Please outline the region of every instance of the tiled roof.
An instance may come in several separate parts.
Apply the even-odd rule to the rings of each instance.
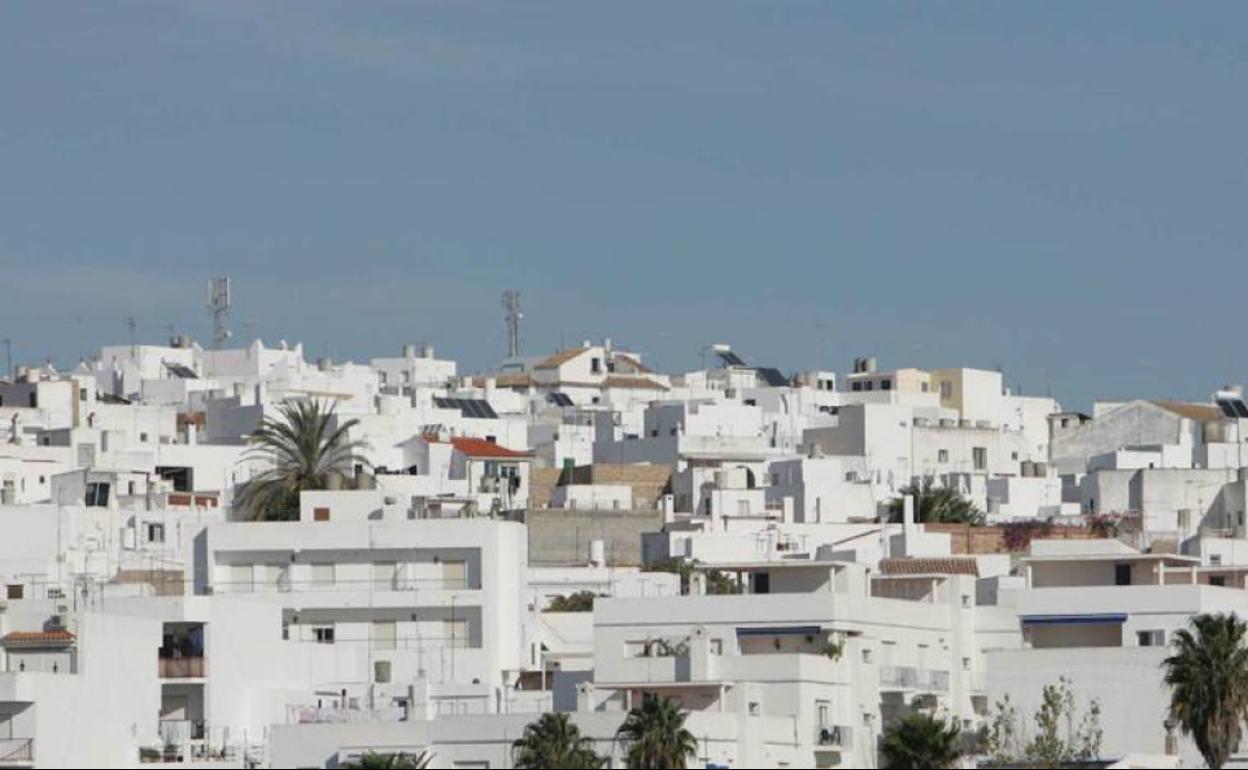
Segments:
[[[669,389],[662,384],[653,380],[644,377],[621,375],[608,375],[602,384],[602,387],[666,390]]]
[[[536,365],[535,369],[554,369],[567,362],[575,358],[588,350],[588,348],[578,347],[563,350],[552,355]]]
[[[624,353],[614,353],[612,357],[618,361],[624,361],[641,373],[653,373],[653,370],[646,366],[637,358],[630,354]]]
[[[499,374],[494,376],[495,384],[498,387],[507,388],[528,387],[532,385],[532,378],[527,372],[508,372]],[[487,377],[478,375],[473,377],[472,383],[474,387],[481,388],[485,387]]]
[[[1221,411],[1218,407],[1210,405],[1173,401],[1155,400],[1150,402],[1154,405],[1185,418],[1201,422],[1219,421],[1223,416]]]
[[[939,558],[909,557],[907,558],[888,558],[880,561],[880,568],[883,575],[888,576],[955,574],[978,576],[977,561],[972,558],[955,558],[951,557]]]
[[[11,632],[0,638],[0,644],[7,646],[56,646],[72,644],[76,637],[72,632],[65,630],[56,630],[54,631],[38,631],[34,632],[18,631]]]
[[[530,453],[510,449],[485,439],[473,437],[452,437],[446,443],[452,444],[455,449],[472,457],[499,458],[517,459],[531,457]],[[432,443],[439,443],[436,439],[426,436],[426,440]]]

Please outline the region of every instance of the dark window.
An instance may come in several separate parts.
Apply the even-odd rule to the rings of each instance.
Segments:
[[[1115,585],[1120,586],[1128,586],[1132,584],[1131,575],[1132,568],[1130,564],[1117,564],[1115,567]]]
[[[862,382],[856,381],[851,384],[851,391],[862,391]]]
[[[602,369],[601,363],[601,359],[595,357],[591,359],[591,372],[595,374],[601,373]]]
[[[93,482],[87,484],[84,505],[88,507],[107,507],[110,490],[110,484],[103,482]]]
[[[752,593],[759,594],[766,594],[770,592],[770,577],[769,573],[763,572],[752,573]]]
[[[1225,576],[1210,576],[1209,583],[1211,586],[1224,587],[1226,586],[1226,580]]]
[[[314,516],[314,521],[330,521],[330,509],[327,507],[316,507],[313,512]]]
[[[23,599],[24,587],[22,584],[9,584],[6,588],[6,598],[12,600]]]
[[[37,393],[32,391],[29,395],[29,406],[32,408],[36,408],[38,402],[37,397]]]
[[[891,390],[892,384],[892,380],[886,379],[881,381],[881,390]]]

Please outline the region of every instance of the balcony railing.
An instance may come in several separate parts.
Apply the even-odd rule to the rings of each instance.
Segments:
[[[881,686],[886,689],[897,690],[911,690],[925,692],[947,692],[949,688],[949,672],[905,666],[881,666],[879,672]]]
[[[159,657],[159,678],[201,678],[205,676],[206,667],[205,660],[201,655],[197,657]]]
[[[388,578],[335,580],[307,580],[299,581],[284,579],[273,581],[215,581],[211,587],[213,593],[291,593],[350,591],[404,591],[408,592],[462,590],[478,590],[479,586],[474,584],[467,578],[421,578],[402,575],[396,575]]]
[[[852,728],[848,726],[836,725],[816,727],[814,741],[817,746],[824,749],[843,750],[852,747]]]
[[[13,763],[33,763],[34,759],[33,744],[33,738],[21,738],[0,739],[0,764]]]

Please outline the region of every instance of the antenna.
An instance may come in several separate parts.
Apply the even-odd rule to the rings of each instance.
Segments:
[[[219,349],[222,343],[228,340],[231,334],[226,327],[227,316],[231,307],[230,284],[228,276],[212,277],[209,282],[207,308],[213,319],[213,350]]]
[[[131,353],[131,357],[133,358],[137,356],[137,339],[136,335],[137,329],[137,322],[133,315],[127,318],[127,326],[129,334]]]
[[[5,370],[11,380],[15,379],[14,375],[12,357],[12,340],[9,338],[4,338],[2,341],[5,348],[6,356],[6,368]]]
[[[516,357],[519,353],[519,325],[524,316],[521,311],[520,294],[518,290],[509,289],[503,292],[502,299],[502,305],[505,311],[505,319],[508,337],[508,357]]]

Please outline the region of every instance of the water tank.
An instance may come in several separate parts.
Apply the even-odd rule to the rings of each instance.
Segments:
[[[317,366],[318,370],[323,372],[328,371],[333,368],[333,360],[328,357],[320,357],[317,362]]]
[[[402,356],[405,358],[415,358],[415,346],[411,344],[404,344],[402,347]]]
[[[424,344],[421,349],[421,356],[426,359],[430,359],[434,358],[434,347],[429,344]]]

